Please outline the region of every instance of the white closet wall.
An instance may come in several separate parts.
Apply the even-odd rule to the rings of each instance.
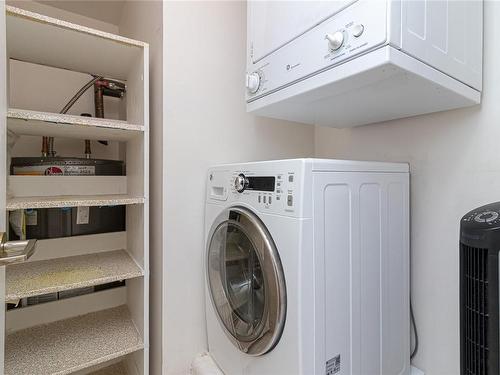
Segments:
[[[150,374],[161,374],[162,353],[162,295],[161,291],[163,274],[162,264],[163,254],[163,230],[162,226],[163,218],[162,204],[163,180],[163,150],[162,146],[163,128],[163,94],[162,71],[163,47],[162,43],[163,1],[127,1],[123,7],[119,27],[119,33],[124,36],[145,41],[150,44],[150,89],[149,93],[150,107],[150,199],[151,203],[150,208],[150,306]]]
[[[210,2],[166,1],[163,10],[163,37],[164,127],[163,140],[164,162],[163,168],[164,188],[163,200],[164,228],[163,332],[164,374],[187,374],[191,363],[197,354],[207,350],[204,308],[204,273],[203,254],[205,250],[203,230],[205,180],[208,167],[215,164],[257,160],[312,156],[314,152],[313,137],[314,127],[256,117],[246,113],[244,93],[246,34],[246,1]]]

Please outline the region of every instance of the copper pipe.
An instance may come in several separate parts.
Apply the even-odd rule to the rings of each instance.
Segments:
[[[91,141],[87,139],[85,141],[85,149],[84,153],[87,159],[90,159],[91,157]],[[88,117],[92,117],[91,114],[87,113],[82,113],[81,116]]]
[[[54,149],[54,137],[48,137],[48,156],[53,157],[57,156],[56,155],[56,151]]]
[[[103,92],[104,88],[102,83],[100,81],[96,81],[94,84],[94,93],[95,113],[95,117],[98,118],[104,118],[104,97]]]
[[[94,84],[94,94],[95,116],[97,118],[104,118],[104,90],[103,83],[105,83],[100,80],[96,80]],[[90,148],[90,140],[85,140],[85,154],[87,158],[90,158],[91,153]]]
[[[48,137],[44,136],[42,138],[42,147],[41,154],[42,152],[42,157],[47,157],[48,153]]]
[[[85,140],[85,154],[87,159],[90,159],[91,157],[91,145],[90,140]]]

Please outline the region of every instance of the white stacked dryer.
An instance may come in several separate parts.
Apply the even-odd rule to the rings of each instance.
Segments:
[[[206,311],[209,351],[226,375],[312,375],[386,375],[409,374],[410,336],[409,297],[409,169],[408,164],[309,159],[297,159],[216,166],[210,169],[207,178],[206,213]]]

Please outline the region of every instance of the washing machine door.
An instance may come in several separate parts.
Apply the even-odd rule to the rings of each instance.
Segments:
[[[285,324],[286,308],[286,290],[284,276],[278,252],[268,231],[258,217],[249,210],[241,207],[234,207],[224,211],[216,220],[209,235],[207,254],[207,278],[212,302],[224,331],[235,346],[245,353],[256,356],[270,352],[279,340]]]

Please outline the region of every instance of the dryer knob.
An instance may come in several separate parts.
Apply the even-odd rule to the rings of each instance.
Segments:
[[[246,77],[246,87],[249,93],[253,94],[257,92],[260,86],[260,77],[258,73],[254,72],[255,73],[247,74]]]
[[[338,31],[332,34],[327,34],[324,38],[327,39],[329,43],[329,47],[332,51],[336,51],[337,50],[343,45],[344,41],[344,34],[342,31]]]
[[[234,185],[234,186],[237,192],[241,193],[248,187],[249,183],[248,179],[246,178],[244,174],[240,174],[235,178]]]

